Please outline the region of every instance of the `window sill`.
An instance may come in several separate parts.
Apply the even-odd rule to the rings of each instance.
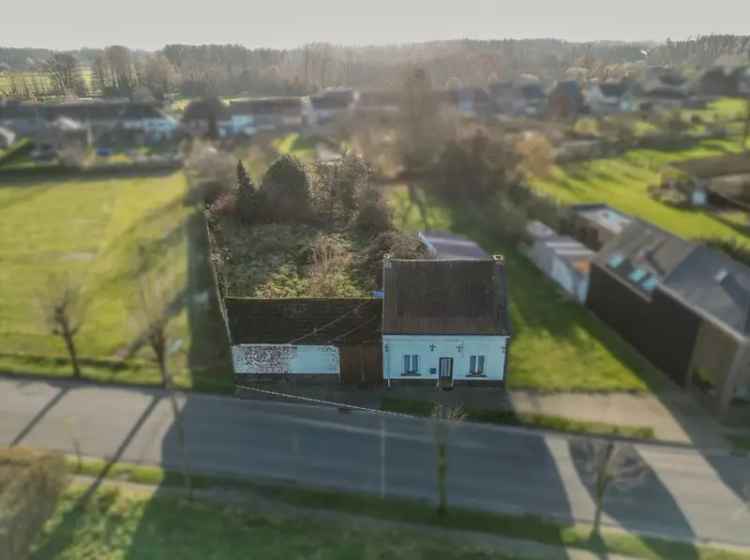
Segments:
[[[400,376],[403,377],[421,377],[422,375],[418,373],[401,373]]]
[[[468,374],[467,377],[470,378],[487,378],[487,375],[485,374]]]

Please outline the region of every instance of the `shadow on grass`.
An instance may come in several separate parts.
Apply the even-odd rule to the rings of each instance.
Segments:
[[[46,537],[43,546],[35,552],[32,558],[40,560],[44,560],[58,557],[58,554],[71,546],[75,540],[78,527],[79,512],[89,507],[92,499],[112,468],[121,458],[123,454],[161,400],[161,396],[154,395],[147,406],[136,420],[96,479],[92,482],[76,501],[75,505],[67,511],[59,522]],[[99,500],[94,500],[97,508],[107,510],[117,496],[111,493],[108,499],[105,494],[104,503]]]

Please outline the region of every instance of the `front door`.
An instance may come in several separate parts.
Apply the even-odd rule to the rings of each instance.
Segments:
[[[447,357],[441,357],[439,360],[439,372],[438,385],[442,388],[451,388],[453,385],[453,358]]]

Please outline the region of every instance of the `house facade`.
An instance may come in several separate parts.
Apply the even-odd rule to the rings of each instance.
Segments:
[[[458,260],[403,260],[386,258],[383,267],[384,292],[382,337],[383,353],[383,378],[388,385],[411,383],[450,388],[457,384],[488,386],[504,384],[510,332],[504,264],[501,258]]]

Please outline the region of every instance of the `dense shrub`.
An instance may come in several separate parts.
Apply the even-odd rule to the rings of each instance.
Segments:
[[[58,499],[67,484],[67,473],[64,458],[59,454],[27,450],[20,448],[0,450],[0,558],[23,560],[28,557],[29,549],[37,534],[54,510]]]
[[[519,166],[521,172],[527,177],[539,177],[543,178],[549,175],[553,167],[555,158],[554,149],[550,142],[542,134],[534,132],[526,132],[519,138],[515,144],[515,149],[521,160]]]
[[[313,216],[311,204],[311,197],[309,181],[303,165],[295,158],[285,155],[273,162],[264,175],[260,190],[266,211],[265,220],[280,223],[302,223],[309,222]]]
[[[317,214],[324,222],[332,223],[343,228],[350,223],[357,209],[359,193],[367,189],[372,172],[366,161],[352,153],[346,153],[339,163],[318,162],[315,166],[312,190],[313,203]]]
[[[264,206],[264,195],[256,189],[251,179],[244,168],[242,162],[238,162],[237,167],[237,180],[236,203],[237,211],[242,221],[248,224],[261,223],[266,210]]]
[[[372,239],[358,257],[355,264],[356,274],[362,284],[368,289],[380,289],[382,285],[382,266],[385,255],[389,255],[394,258],[412,259],[427,258],[429,254],[424,246],[416,237],[396,231],[390,231],[381,234]]]
[[[360,199],[358,202],[358,210],[355,217],[354,225],[358,232],[368,236],[374,236],[394,229],[392,218],[392,212],[390,208],[383,199],[381,192],[375,188],[371,187],[360,194]]]

